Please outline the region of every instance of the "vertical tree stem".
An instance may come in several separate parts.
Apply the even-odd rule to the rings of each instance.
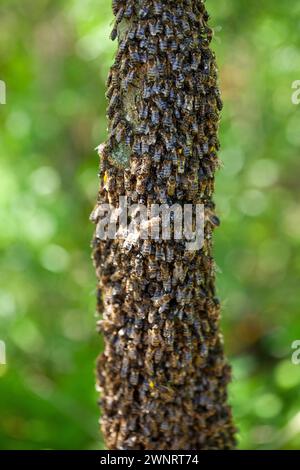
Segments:
[[[235,430],[227,400],[227,385],[230,379],[230,369],[225,360],[219,328],[220,305],[215,292],[215,267],[212,252],[212,231],[219,224],[213,200],[214,174],[219,165],[217,155],[219,144],[217,136],[219,115],[222,106],[217,81],[215,58],[209,47],[213,31],[207,26],[208,16],[202,0],[113,0],[113,8],[116,20],[111,37],[118,38],[118,52],[108,80],[108,100],[109,138],[100,148],[100,188],[97,206],[92,215],[93,221],[98,224],[93,242],[93,256],[99,282],[98,309],[104,318],[98,322],[105,339],[105,349],[98,363],[98,379],[101,392],[102,428],[108,449],[232,449],[235,444]],[[100,206],[105,202],[118,208],[119,196],[126,196],[129,204],[142,203],[149,209],[152,203],[172,205],[203,204],[205,210],[204,243],[201,249],[192,251],[186,249],[185,240],[101,239],[100,234]]]

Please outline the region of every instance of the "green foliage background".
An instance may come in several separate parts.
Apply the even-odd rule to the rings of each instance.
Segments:
[[[108,39],[112,20],[110,0],[0,0],[0,78],[7,84],[7,105],[0,105],[0,202],[1,208],[0,339],[7,343],[7,365],[0,368],[0,449],[82,449],[103,448],[98,432],[97,396],[94,385],[94,360],[103,346],[95,331],[95,277],[90,258],[90,244],[93,228],[88,218],[96,198],[98,157],[93,149],[106,138],[105,82],[109,66],[113,60],[115,45]],[[271,0],[228,0],[221,2],[207,0],[215,33],[213,47],[217,53],[225,105],[221,127],[223,170],[218,174],[216,201],[223,222],[215,237],[219,292],[223,302],[223,327],[227,352],[233,364],[233,380],[230,396],[239,430],[239,448],[244,449],[300,449],[300,366],[291,365],[291,343],[300,337],[300,300],[298,295],[300,267],[300,231],[299,180],[300,108],[291,103],[292,82],[300,78],[300,3],[296,0],[287,3]]]

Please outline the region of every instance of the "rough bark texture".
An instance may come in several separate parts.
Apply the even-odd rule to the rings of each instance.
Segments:
[[[227,385],[230,379],[230,369],[224,357],[222,340],[219,330],[220,304],[215,291],[215,268],[212,252],[212,230],[220,223],[213,210],[214,173],[218,167],[217,152],[219,148],[217,135],[219,115],[222,106],[217,81],[217,71],[214,55],[209,48],[212,32],[207,25],[208,15],[202,0],[113,0],[113,7],[116,21],[112,36],[119,41],[118,52],[108,80],[108,100],[109,138],[100,148],[100,187],[98,203],[92,215],[95,224],[99,221],[98,204],[106,202],[118,206],[119,195],[127,195],[129,203],[188,204],[204,203],[205,207],[205,242],[201,251],[186,251],[184,241],[139,241],[131,244],[123,240],[100,240],[95,232],[93,243],[93,256],[99,283],[98,309],[103,318],[98,322],[105,339],[105,350],[98,362],[98,381],[101,394],[102,428],[108,449],[232,449],[235,443],[231,411],[227,404]]]

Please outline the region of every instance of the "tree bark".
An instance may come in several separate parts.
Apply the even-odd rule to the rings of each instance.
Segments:
[[[103,316],[98,325],[105,338],[105,349],[98,362],[98,382],[101,393],[102,428],[108,449],[184,450],[195,449],[232,449],[235,445],[235,430],[227,400],[227,385],[230,379],[230,369],[224,357],[222,338],[219,329],[220,305],[215,288],[215,267],[212,251],[212,232],[219,223],[213,200],[214,174],[219,165],[217,154],[219,143],[217,135],[221,104],[214,53],[209,48],[213,31],[207,26],[208,16],[202,0],[113,0],[113,9],[116,19],[111,38],[118,38],[118,51],[108,79],[108,140],[100,146],[100,189],[96,207],[91,218],[97,225],[93,243],[93,257],[99,282],[98,310]],[[127,197],[129,204],[141,203],[150,208],[151,204],[203,204],[205,209],[204,244],[200,250],[188,251],[183,240],[102,239],[99,235],[100,205],[106,203],[118,208],[120,195]]]

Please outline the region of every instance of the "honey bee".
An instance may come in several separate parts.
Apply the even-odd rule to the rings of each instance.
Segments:
[[[156,318],[156,316],[157,312],[155,308],[153,308],[149,310],[148,316],[148,320],[149,324],[153,324],[155,322]]]
[[[141,141],[141,155],[144,154],[148,153],[149,151],[149,145],[148,141],[144,138],[142,138]]]
[[[174,327],[171,321],[167,320],[166,321],[164,327],[164,329],[163,334],[166,341],[167,345],[172,345],[174,341]]]
[[[176,82],[175,83],[177,88],[180,89],[182,88],[185,80],[185,77],[183,73],[181,72],[179,72],[176,78]]]
[[[136,182],[136,192],[139,194],[143,194],[145,191],[146,186],[147,182],[147,177],[146,179],[143,175],[139,175]]]
[[[157,125],[158,125],[160,121],[160,117],[159,112],[156,108],[152,108],[151,111],[151,121],[152,125],[156,126]]]
[[[146,239],[146,240],[143,241],[143,243],[141,251],[144,256],[149,256],[151,253],[152,246],[151,244],[151,240]]]
[[[173,29],[170,27],[168,23],[165,26],[165,35],[167,39],[169,39],[173,37],[174,35]]]
[[[148,349],[145,358],[145,369],[148,375],[153,376],[154,374],[154,364],[152,351],[149,347]]]
[[[132,370],[129,377],[129,381],[130,385],[135,386],[138,384],[139,380],[139,374],[138,370]]]
[[[144,267],[143,264],[143,260],[141,256],[142,255],[135,257],[134,272],[137,277],[141,277],[143,274]]]
[[[129,71],[123,81],[122,84],[125,90],[128,90],[129,85],[130,85],[134,82],[135,76],[134,70],[129,70]]]
[[[179,174],[183,174],[185,170],[185,159],[182,155],[178,161],[178,166],[177,170]]]
[[[163,350],[160,346],[160,348],[156,349],[154,353],[154,362],[155,364],[159,364],[161,361],[163,357]]]
[[[162,340],[160,333],[160,329],[158,325],[154,325],[149,331],[148,333],[148,337],[151,345],[156,348],[161,344]]]
[[[162,15],[163,9],[162,2],[159,0],[157,0],[153,2],[153,10],[155,15],[160,16]]]
[[[136,37],[141,40],[143,40],[145,37],[145,25],[143,23],[139,23],[137,27],[136,33]]]
[[[156,146],[153,156],[153,160],[155,163],[159,163],[162,155],[162,148],[163,147],[159,146],[157,148]]]
[[[161,111],[165,111],[167,108],[167,104],[165,100],[160,97],[156,97],[154,100],[154,102],[159,110]]]
[[[168,47],[168,41],[163,38],[159,38],[159,45],[160,49],[162,52],[166,52]]]
[[[150,257],[149,261],[148,262],[148,266],[149,278],[151,279],[156,278],[157,274],[157,271],[158,267],[156,261],[154,257]]]

